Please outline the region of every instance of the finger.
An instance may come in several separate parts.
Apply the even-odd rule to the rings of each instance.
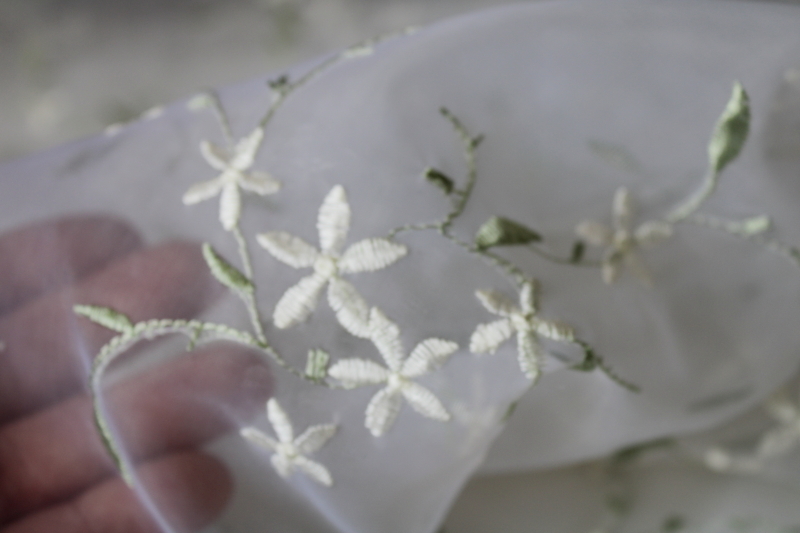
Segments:
[[[262,410],[271,390],[269,370],[255,354],[238,348],[219,344],[161,365],[115,386],[108,394],[108,401],[121,438],[130,454],[136,459],[152,457],[176,449],[195,446],[226,431],[243,425]],[[115,468],[93,422],[91,401],[86,395],[80,395],[0,429],[0,524],[69,498],[115,473]]]
[[[153,318],[190,318],[203,309],[218,292],[219,285],[213,282],[198,246],[184,243],[172,243],[134,253],[83,280],[79,284],[38,298],[12,313],[0,318],[0,340],[4,340],[5,348],[0,354],[0,423],[27,413],[71,394],[84,387],[90,364],[100,347],[112,337],[112,332],[74,314],[73,305],[77,303],[109,306],[126,314],[134,321]]]
[[[139,469],[141,486],[147,490],[163,518],[177,533],[196,531],[207,525],[222,511],[232,492],[232,482],[224,466],[217,460],[205,454],[190,451],[173,454],[147,464]],[[95,487],[73,500],[53,507],[25,518],[0,530],[0,533],[163,533],[157,521],[120,478],[114,478]]]
[[[141,246],[141,240],[133,229],[121,220],[104,216],[84,216],[43,222],[21,228],[0,237],[0,314],[4,314],[45,292],[58,289],[98,270],[110,262],[127,254]]]

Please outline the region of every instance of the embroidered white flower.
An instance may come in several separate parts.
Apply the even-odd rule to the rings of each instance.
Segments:
[[[369,325],[370,337],[386,363],[384,367],[372,361],[356,358],[339,360],[329,370],[329,375],[341,382],[344,387],[353,388],[367,385],[386,384],[370,401],[366,410],[365,425],[375,438],[381,436],[389,430],[398,415],[404,398],[414,410],[426,417],[442,421],[450,420],[450,415],[434,394],[413,380],[440,367],[459,348],[456,343],[435,338],[425,340],[418,344],[406,359],[399,335],[399,328],[378,309],[374,307],[370,313]]]
[[[544,353],[539,343],[538,336],[553,340],[570,342],[575,340],[573,329],[560,323],[543,320],[537,316],[535,280],[528,280],[521,287],[518,307],[504,295],[493,291],[477,291],[476,296],[485,308],[492,313],[504,317],[499,321],[478,325],[470,339],[470,351],[477,354],[494,353],[498,347],[516,333],[518,349],[518,359],[521,370],[527,377],[535,382],[539,377]]]
[[[769,458],[785,454],[800,445],[800,398],[795,404],[786,393],[780,393],[775,395],[766,402],[764,408],[768,413],[779,425],[767,433],[761,438],[757,452],[758,457]]]
[[[771,459],[785,455],[800,446],[800,398],[796,404],[791,399],[784,391],[774,395],[764,403],[764,409],[779,425],[768,431],[760,438],[754,454],[746,455],[734,455],[719,447],[713,447],[707,451],[704,458],[707,466],[711,469],[716,471],[746,473],[754,473],[763,469],[765,463]]]
[[[240,432],[243,437],[257,445],[273,453],[271,460],[272,464],[276,470],[283,478],[287,478],[296,469],[304,473],[317,482],[325,486],[331,486],[333,482],[329,471],[322,465],[307,458],[306,455],[316,452],[336,433],[337,426],[330,424],[310,426],[303,434],[296,438],[289,418],[275,399],[270,399],[267,403],[267,416],[278,437],[278,441],[253,427],[245,427]]]
[[[610,284],[616,280],[623,265],[629,268],[646,283],[650,283],[650,277],[644,262],[640,256],[639,249],[651,245],[672,235],[672,225],[662,221],[648,221],[633,229],[632,224],[634,213],[634,203],[628,188],[622,187],[615,192],[612,211],[612,227],[596,221],[583,221],[576,228],[576,234],[592,246],[606,247],[602,265],[602,276],[605,283]]]
[[[300,238],[284,232],[273,232],[258,234],[257,242],[277,259],[295,269],[312,267],[314,272],[287,290],[275,307],[273,318],[276,327],[284,329],[304,321],[315,310],[321,290],[328,284],[328,301],[342,326],[353,335],[364,338],[369,337],[369,307],[353,285],[341,278],[342,274],[376,271],[389,266],[407,253],[407,247],[382,238],[365,239],[354,244],[341,253],[350,225],[351,210],[343,187],[337,184],[328,194],[320,207],[317,224],[320,243],[320,251]]]
[[[255,156],[263,140],[264,130],[260,127],[239,141],[231,151],[204,140],[200,145],[201,153],[209,165],[220,172],[219,177],[192,185],[183,196],[183,204],[192,205],[220,194],[220,220],[224,228],[229,231],[235,227],[241,215],[241,202],[240,189],[260,195],[275,194],[281,187],[281,183],[267,173],[250,170],[254,162]]]

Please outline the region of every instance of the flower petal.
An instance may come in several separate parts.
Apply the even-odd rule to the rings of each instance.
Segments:
[[[367,303],[360,295],[352,284],[338,277],[334,277],[330,281],[328,292],[328,300],[331,307],[334,311],[340,324],[343,328],[356,337],[368,338],[370,334],[369,321],[369,308]]]
[[[423,386],[413,382],[406,382],[401,389],[402,394],[412,408],[420,414],[428,418],[442,421],[446,421],[450,419],[450,415],[435,395]]]
[[[458,348],[457,344],[453,342],[434,338],[423,341],[417,345],[403,364],[401,372],[403,376],[411,378],[420,376],[439,368]]]
[[[319,233],[321,249],[326,253],[336,253],[341,250],[349,230],[351,212],[344,189],[341,185],[336,185],[328,194],[321,205],[318,216],[317,228]]]
[[[541,370],[540,368],[544,355],[534,333],[530,331],[521,331],[517,333],[518,349],[518,361],[523,374],[535,383],[539,378]]]
[[[519,312],[519,309],[514,302],[509,299],[506,295],[492,290],[478,290],[475,294],[478,299],[485,308],[492,313],[497,315],[506,317]]]
[[[784,389],[779,392],[774,394],[764,402],[763,406],[769,415],[774,419],[782,424],[788,424],[800,422],[800,410],[793,404],[789,395]]]
[[[721,448],[714,447],[706,451],[703,459],[706,466],[710,469],[717,472],[751,474],[756,473],[761,470],[763,466],[760,459],[756,457],[741,456],[734,456]]]
[[[284,455],[277,453],[271,456],[271,462],[273,466],[280,476],[285,479],[289,477],[293,469],[293,465],[291,461]]]
[[[646,246],[668,238],[673,235],[673,229],[672,225],[661,221],[648,221],[639,226],[635,232],[635,239],[639,245]]]
[[[222,181],[218,178],[213,179],[197,183],[193,185],[187,190],[182,199],[183,203],[186,205],[192,205],[209,199],[219,194],[223,186]]]
[[[228,162],[231,156],[228,151],[221,147],[208,141],[202,141],[200,144],[200,151],[202,156],[211,167],[221,172],[227,170],[229,165]]]
[[[339,261],[340,272],[345,273],[370,272],[385,268],[407,254],[407,247],[381,238],[374,238],[360,241],[349,247],[344,253]]]
[[[611,245],[613,241],[613,230],[607,226],[597,221],[587,220],[578,224],[575,229],[576,234],[582,239],[591,245],[602,247]]]
[[[632,196],[627,188],[621,186],[615,193],[612,210],[614,227],[617,231],[622,230],[626,230],[631,227],[634,208]]]
[[[574,341],[575,337],[574,330],[568,325],[558,322],[542,320],[534,317],[531,323],[534,330],[538,335],[551,340],[569,342]]]
[[[294,444],[299,452],[303,454],[308,454],[313,453],[320,449],[337,431],[337,426],[333,424],[325,424],[312,426],[306,429],[296,440]]]
[[[269,451],[276,452],[279,443],[264,433],[257,429],[252,427],[245,427],[240,430],[240,435],[247,440]]]
[[[267,403],[267,416],[281,443],[290,443],[294,440],[294,436],[292,426],[290,420],[285,412],[274,398],[272,398]]]
[[[523,314],[527,315],[536,312],[537,308],[537,288],[535,280],[529,280],[524,282],[520,290],[520,306]]]
[[[387,381],[389,377],[390,373],[387,369],[372,361],[355,358],[340,360],[333,364],[328,371],[328,375],[340,381],[345,388],[353,388],[365,385],[379,384]]]
[[[779,427],[768,432],[762,437],[757,450],[757,456],[764,459],[779,456],[800,445],[800,429],[790,426]]]
[[[294,466],[319,484],[328,487],[332,486],[333,482],[332,478],[326,467],[321,464],[311,460],[303,456],[299,456],[294,459]]]
[[[620,268],[620,263],[622,258],[622,254],[616,250],[610,249],[606,253],[602,263],[602,280],[608,285],[614,283],[618,277]]]
[[[511,337],[514,331],[510,319],[503,319],[491,323],[478,325],[471,337],[470,342],[470,351],[475,354],[490,353],[494,353],[500,345]]]
[[[388,319],[380,309],[373,307],[370,313],[369,327],[370,331],[369,336],[381,354],[389,369],[396,372],[400,370],[404,356],[402,344],[400,340],[400,331],[397,325]]]
[[[311,267],[319,256],[319,254],[315,248],[303,240],[285,232],[279,232],[260,233],[256,237],[257,242],[274,257],[280,261],[296,269]]]
[[[255,159],[255,155],[260,147],[264,136],[264,128],[258,127],[247,136],[239,140],[235,148],[235,152],[230,161],[230,166],[236,170],[243,171],[249,169],[253,164]]]
[[[374,437],[379,437],[385,434],[393,424],[397,416],[402,405],[402,397],[399,391],[387,388],[383,388],[374,395],[367,407],[366,412],[365,425]]]
[[[242,175],[239,181],[239,185],[245,190],[262,196],[276,193],[280,190],[282,186],[281,182],[273,178],[270,174],[262,172],[255,172],[251,171]]]
[[[282,330],[304,321],[313,311],[316,307],[319,295],[327,280],[326,278],[313,274],[302,279],[295,285],[287,290],[276,305],[273,315],[274,325]]]
[[[238,223],[241,212],[241,198],[238,186],[235,182],[226,182],[222,189],[220,201],[220,220],[224,229],[231,231]]]

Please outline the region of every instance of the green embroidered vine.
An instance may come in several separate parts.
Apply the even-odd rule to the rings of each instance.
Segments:
[[[450,210],[438,221],[405,225],[391,230],[385,238],[364,239],[345,248],[351,212],[344,188],[337,184],[324,199],[318,213],[318,248],[285,231],[272,231],[255,236],[258,244],[278,261],[294,269],[311,269],[312,273],[287,290],[274,308],[273,323],[279,330],[295,326],[313,313],[323,288],[340,325],[352,336],[372,342],[384,364],[365,359],[333,359],[323,348],[309,351],[304,368],[293,367],[268,341],[256,296],[257,290],[248,241],[240,229],[241,194],[277,194],[282,184],[269,174],[251,170],[267,126],[289,96],[322,73],[345,60],[370,54],[380,37],[330,57],[294,81],[285,75],[268,82],[275,98],[253,132],[237,141],[217,95],[211,92],[189,102],[193,109],[212,109],[220,125],[226,147],[202,142],[201,155],[220,173],[216,178],[193,185],[182,198],[189,205],[220,196],[220,222],[236,242],[241,268],[236,267],[205,242],[202,253],[212,275],[242,301],[251,322],[252,333],[224,325],[193,320],[150,320],[133,324],[127,316],[103,306],[75,305],[75,312],[117,333],[98,353],[90,377],[96,423],[103,441],[128,484],[134,483],[133,467],[126,461],[108,421],[100,393],[103,375],[115,358],[142,340],[177,334],[188,337],[188,351],[211,341],[224,340],[246,346],[296,377],[318,385],[340,389],[381,385],[366,408],[365,425],[376,438],[388,432],[404,400],[425,418],[446,422],[451,416],[436,396],[414,380],[441,367],[459,347],[452,341],[436,338],[424,339],[407,355],[400,342],[400,329],[380,309],[369,305],[344,276],[382,270],[407,255],[407,247],[394,241],[397,236],[410,231],[434,231],[460,249],[487,262],[510,281],[517,294],[516,300],[494,290],[477,290],[475,294],[481,306],[501,319],[477,326],[469,342],[472,353],[491,353],[515,336],[520,369],[535,385],[546,353],[540,345],[541,338],[578,347],[584,356],[567,368],[588,373],[597,370],[625,389],[636,393],[639,388],[616,373],[599,354],[568,325],[542,318],[538,308],[538,282],[496,250],[509,246],[524,247],[545,260],[566,266],[600,268],[605,282],[614,282],[621,266],[628,265],[644,279],[650,280],[637,252],[651,241],[672,236],[672,225],[681,222],[697,224],[756,241],[800,266],[798,250],[762,236],[771,224],[765,215],[733,222],[697,212],[717,187],[721,172],[740,154],[748,136],[750,115],[748,94],[736,83],[733,93],[713,132],[709,146],[709,169],[698,190],[679,203],[665,218],[633,226],[630,193],[624,188],[617,191],[613,208],[613,227],[587,220],[576,228],[581,239],[573,241],[570,255],[562,257],[543,247],[546,237],[522,223],[499,214],[491,217],[478,228],[471,243],[455,235],[453,227],[470,202],[477,179],[476,152],[484,136],[471,134],[459,118],[446,108],[440,110],[463,145],[466,175],[461,185],[441,169],[425,168],[422,176],[451,200]],[[294,439],[287,413],[272,399],[267,411],[278,440],[253,428],[245,428],[241,435],[273,453],[273,465],[283,477],[298,469],[327,487],[333,482],[326,467],[305,458],[335,434],[333,424],[312,426],[309,431],[316,436],[313,445],[301,437]],[[602,260],[586,259],[586,244],[605,247]]]
[[[501,216],[490,217],[478,230],[473,243],[466,242],[452,234],[452,226],[463,212],[471,197],[477,177],[476,151],[484,135],[473,136],[459,119],[448,108],[441,108],[440,112],[452,125],[463,145],[466,169],[466,178],[463,188],[458,188],[454,180],[440,170],[428,168],[424,172],[425,178],[452,199],[452,208],[441,221],[422,224],[411,224],[398,227],[388,233],[389,240],[404,232],[434,230],[448,240],[471,254],[479,256],[505,274],[519,291],[533,281],[518,266],[493,251],[495,247],[528,245],[544,240],[540,234],[521,223]],[[618,375],[588,343],[571,335],[551,337],[543,330],[544,337],[575,344],[583,351],[585,359],[569,367],[573,370],[588,372],[599,370],[619,385],[633,392],[639,392],[639,387]],[[569,259],[560,259],[539,249],[530,247],[540,255],[559,263],[574,265],[581,264],[582,252],[578,254],[574,251]],[[584,267],[592,264],[583,263]],[[487,347],[489,352],[495,350]],[[535,374],[538,379],[538,368]]]
[[[256,287],[253,281],[253,271],[248,244],[240,229],[237,215],[235,223],[229,229],[236,240],[244,274],[237,269],[221,256],[207,242],[203,246],[203,255],[214,277],[238,296],[247,309],[255,335],[225,325],[191,320],[151,320],[133,324],[128,317],[117,311],[103,306],[83,305],[74,306],[75,313],[120,334],[108,342],[96,357],[90,375],[90,385],[93,401],[94,419],[102,440],[126,483],[134,485],[133,467],[126,460],[111,428],[101,395],[101,384],[104,373],[112,362],[138,342],[174,334],[181,334],[189,338],[188,351],[207,342],[223,340],[236,343],[253,349],[291,374],[314,383],[332,388],[342,388],[337,384],[325,379],[324,371],[327,364],[327,354],[321,351],[311,354],[306,369],[302,370],[293,367],[270,345],[264,332],[263,321],[255,299]],[[264,117],[260,121],[256,132],[262,131],[289,95],[331,67],[345,60],[368,55],[377,44],[398,35],[408,34],[416,30],[408,29],[400,32],[368,40],[329,58],[293,82],[285,76],[269,83],[276,96]],[[226,145],[236,145],[228,118],[216,93],[207,92],[189,101],[189,108],[196,110],[210,108],[218,120]],[[263,133],[251,149],[253,154],[260,144]]]

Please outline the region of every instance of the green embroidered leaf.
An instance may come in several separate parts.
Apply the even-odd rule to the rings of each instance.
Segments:
[[[202,249],[203,255],[208,265],[211,272],[218,281],[230,289],[246,293],[250,293],[254,291],[254,286],[250,280],[218,254],[209,243],[204,243]]]
[[[579,263],[583,259],[586,247],[584,242],[579,240],[574,243],[571,254],[570,258],[570,262],[574,264]]]
[[[283,75],[275,79],[269,80],[267,83],[270,88],[271,89],[277,92],[281,92],[287,88],[289,84],[288,76]]]
[[[675,445],[675,440],[671,438],[662,438],[634,445],[621,449],[612,455],[611,460],[618,464],[628,464],[638,459],[643,455],[651,451],[660,449],[669,448]]]
[[[439,170],[432,168],[427,168],[424,174],[425,178],[431,183],[441,189],[446,195],[450,195],[454,189],[454,181]]]
[[[509,406],[503,416],[501,420],[501,422],[507,422],[514,413],[518,407],[519,401],[513,401]]]
[[[475,242],[476,246],[480,249],[486,249],[494,246],[515,245],[527,244],[533,242],[537,242],[541,240],[541,236],[536,232],[519,223],[503,217],[492,217],[480,227],[476,235]]]
[[[725,109],[717,122],[708,147],[710,169],[718,173],[739,155],[746,141],[749,130],[750,116],[749,97],[739,82],[735,82],[732,94]]]
[[[309,378],[315,380],[323,380],[327,375],[327,367],[330,360],[329,354],[322,350],[317,349],[309,351],[306,364],[305,375]]]
[[[744,235],[749,236],[756,235],[762,233],[770,228],[771,222],[769,216],[764,215],[746,219],[741,222],[741,231]]]
[[[598,368],[599,361],[597,356],[592,349],[584,348],[585,352],[583,360],[579,363],[572,365],[571,368],[577,371],[586,372],[592,372]]]
[[[86,305],[75,305],[72,310],[77,314],[85,317],[95,323],[112,330],[122,333],[128,332],[133,329],[133,324],[127,316],[110,308],[98,306]]]
[[[197,111],[209,108],[213,106],[213,101],[211,97],[206,93],[200,93],[191,98],[187,103],[188,108],[193,111]]]

